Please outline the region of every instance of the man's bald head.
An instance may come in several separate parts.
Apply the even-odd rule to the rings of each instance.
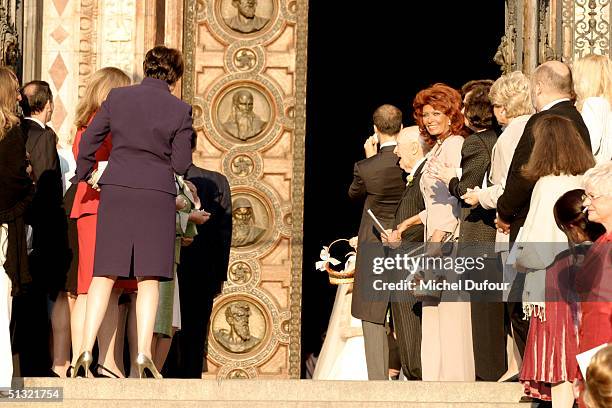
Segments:
[[[416,163],[428,152],[429,148],[424,139],[420,134],[418,126],[411,126],[401,130],[397,138],[397,144],[393,152],[399,157],[399,165],[404,171],[409,172]]]
[[[548,61],[537,67],[533,74],[533,78],[535,82],[539,82],[550,92],[564,95],[567,97],[572,97],[573,93],[573,84],[571,71],[567,65],[559,61]]]
[[[531,77],[532,96],[532,100],[537,111],[543,110],[543,107],[556,100],[567,98],[572,99],[574,98],[573,84],[571,71],[567,65],[559,61],[548,61],[536,68]]]

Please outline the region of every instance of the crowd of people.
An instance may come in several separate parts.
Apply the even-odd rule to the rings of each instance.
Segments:
[[[361,325],[348,324],[351,332],[362,331],[365,368],[369,380],[389,379],[389,325],[405,379],[431,381],[502,381],[517,376],[529,397],[552,401],[554,407],[573,407],[576,392],[581,406],[606,407],[612,405],[611,353],[612,325],[612,62],[605,56],[588,55],[571,66],[555,61],[544,62],[529,78],[519,71],[506,74],[495,80],[471,80],[458,91],[440,82],[419,92],[412,102],[416,125],[403,128],[401,110],[389,104],[378,107],[373,116],[375,134],[364,142],[366,159],[356,162],[349,196],[365,202],[358,238],[351,314]],[[158,45],[145,55],[143,83],[131,86],[129,77],[118,68],[103,68],[92,75],[75,110],[75,134],[71,149],[61,146],[54,131],[47,125],[53,114],[53,95],[47,82],[36,80],[21,86],[14,72],[0,66],[0,265],[0,387],[10,387],[14,371],[21,376],[54,376],[161,377],[162,368],[171,377],[200,378],[203,369],[205,337],[213,299],[226,275],[232,231],[232,211],[229,184],[223,175],[193,166],[191,158],[196,142],[189,105],[171,94],[184,69],[179,51]],[[479,302],[464,297],[452,299],[446,294],[405,291],[399,300],[389,292],[372,297],[368,290],[374,258],[388,256],[421,241],[427,256],[471,255],[483,244],[495,249],[482,256],[489,267],[472,279],[511,282],[511,290],[495,301]],[[577,356],[601,346],[585,373],[580,370]],[[368,210],[385,226],[380,232]],[[351,292],[343,286],[341,296]]]
[[[75,133],[71,148],[62,146],[49,123],[53,114],[53,96],[49,84],[38,79],[21,86],[13,70],[0,66],[0,281],[0,387],[9,388],[13,376],[93,377],[160,377],[201,378],[205,357],[205,339],[214,296],[219,293],[227,272],[232,228],[232,207],[228,180],[222,174],[194,166],[191,159],[197,140],[192,125],[191,106],[171,94],[184,69],[180,51],[159,45],[148,52],[143,63],[144,80],[135,86],[122,70],[108,66],[92,74],[75,110]]]
[[[439,82],[417,93],[412,104],[416,126],[402,127],[402,111],[393,105],[382,105],[373,113],[374,135],[365,140],[365,159],[356,162],[349,197],[365,201],[359,232],[352,297],[352,317],[361,320],[368,379],[389,380],[389,341],[396,343],[403,379],[435,381],[521,381],[527,398],[552,402],[553,407],[573,407],[576,393],[581,406],[612,407],[612,378],[610,374],[611,345],[598,352],[586,374],[580,371],[577,356],[612,341],[612,63],[606,56],[588,55],[574,62],[572,67],[554,60],[542,64],[528,77],[519,71],[505,74],[496,80],[473,80],[457,90]],[[410,252],[418,242],[425,243],[420,254],[431,257],[454,256],[479,256],[486,267],[469,275],[470,280],[508,283],[508,290],[486,300],[447,291],[404,290],[400,297],[371,291],[373,279],[392,281],[372,268],[376,257],[392,257],[400,251]],[[415,282],[462,279],[456,275],[421,270]],[[318,361],[331,368],[330,347],[325,345]],[[385,228],[377,227],[369,209]],[[315,369],[315,379],[327,376]],[[346,297],[346,287],[337,292]]]

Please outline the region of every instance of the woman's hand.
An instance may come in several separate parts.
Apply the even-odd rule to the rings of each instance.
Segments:
[[[176,196],[175,203],[176,210],[179,211],[183,210],[188,204],[184,197],[180,196]]]
[[[202,205],[201,204],[200,199],[197,193],[197,189],[195,185],[191,182],[187,180],[184,180],[184,184],[185,184],[192,194],[194,199],[194,203],[197,209],[198,208]]]
[[[466,194],[465,194],[460,198],[467,204],[473,206],[479,204],[478,192],[480,191],[480,188],[477,186],[473,189],[468,188]]]
[[[435,157],[430,160],[429,166],[425,170],[434,177],[448,185],[451,179],[457,176],[455,169],[447,166],[436,158]]]

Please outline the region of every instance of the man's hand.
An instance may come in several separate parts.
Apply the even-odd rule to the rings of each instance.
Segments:
[[[193,237],[181,237],[181,246],[183,246],[183,247],[191,245],[193,243],[194,239]]]
[[[352,248],[357,249],[358,243],[358,236],[356,236],[349,239],[349,244]]]
[[[192,222],[197,225],[200,225],[206,222],[210,219],[211,214],[205,211],[205,210],[202,210],[198,211],[194,211],[189,214],[189,221]]]
[[[480,188],[477,186],[473,189],[468,188],[466,194],[460,197],[463,201],[469,205],[476,205],[479,203],[478,194]]]
[[[504,221],[497,215],[495,219],[495,224],[498,231],[507,235],[510,233],[510,224]]]
[[[366,157],[367,158],[374,156],[377,152],[378,143],[377,138],[374,134],[367,139],[364,145],[364,149]]]
[[[384,245],[394,249],[398,248],[401,244],[401,234],[398,230],[394,230],[389,229],[385,230],[385,234],[381,234],[381,238]]]

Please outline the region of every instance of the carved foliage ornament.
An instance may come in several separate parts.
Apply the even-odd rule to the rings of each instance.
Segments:
[[[0,50],[1,54],[0,57],[2,65],[11,67],[16,71],[20,54],[16,26],[11,22],[12,20],[10,10],[8,10],[6,5],[2,4],[0,7]]]

